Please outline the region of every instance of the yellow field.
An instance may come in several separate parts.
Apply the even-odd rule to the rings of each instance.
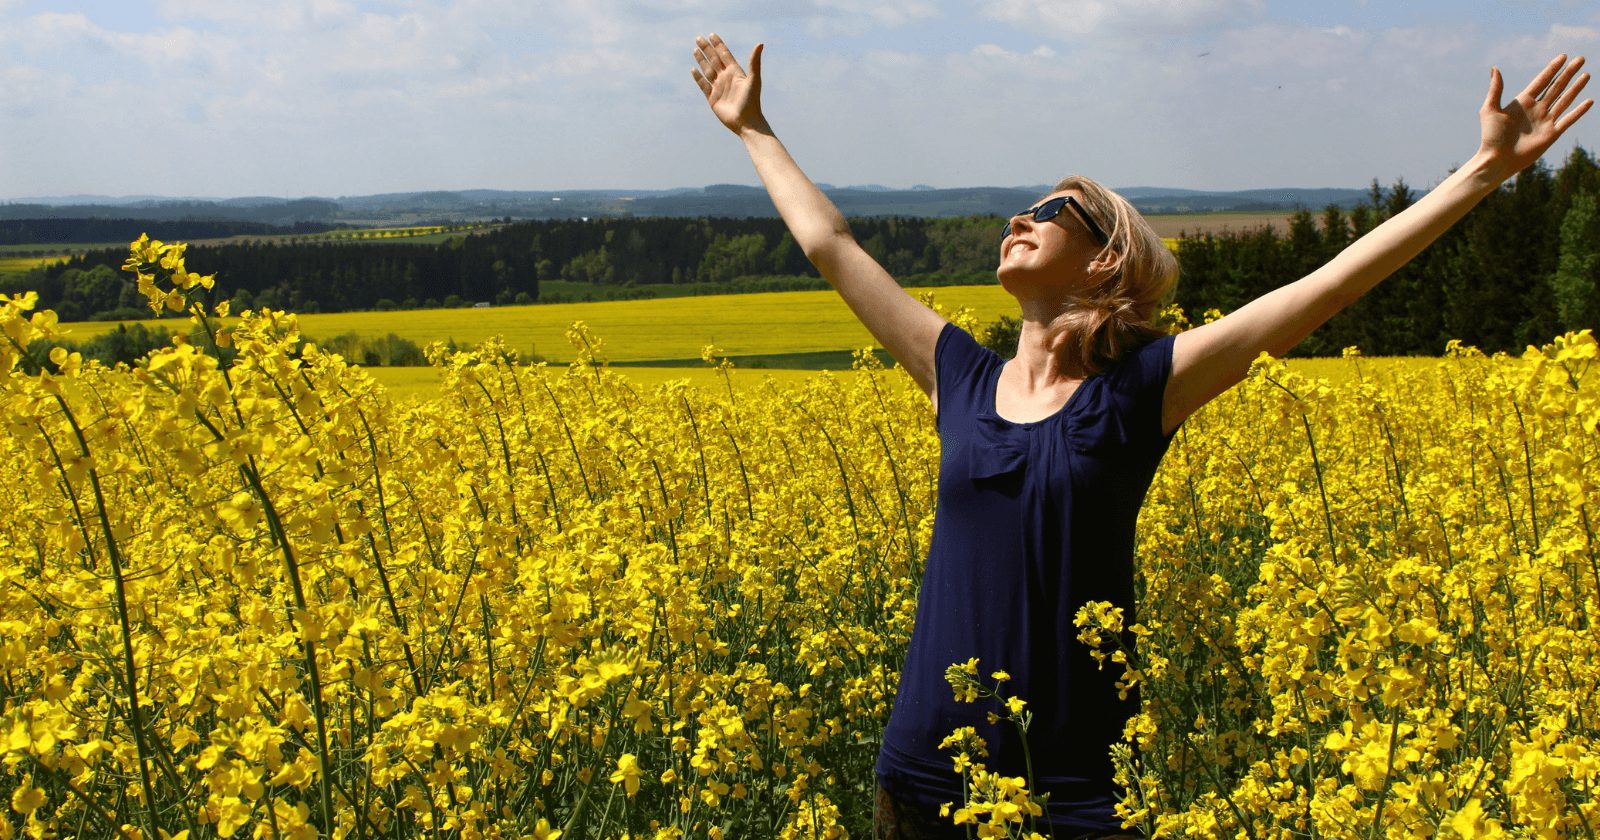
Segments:
[[[376,367],[364,369],[393,399],[428,398],[440,396],[443,376],[441,369],[429,367]],[[723,374],[706,364],[698,367],[633,367],[615,369],[615,374],[636,388],[651,389],[669,382],[682,381],[697,389],[725,389]],[[783,388],[801,386],[819,376],[818,371],[777,369],[745,370],[734,369],[730,377],[736,392],[763,388],[768,380]]]
[[[605,341],[604,355],[612,360],[697,359],[706,344],[718,345],[724,355],[807,352],[862,348],[874,342],[832,290],[808,291],[506,307],[299,315],[302,332],[314,338],[350,333],[373,338],[392,332],[422,345],[451,339],[466,347],[498,335],[510,348],[558,362],[571,361],[576,352],[564,334],[572,322],[581,321]],[[931,291],[942,306],[952,309],[967,306],[984,323],[1015,312],[1015,303],[998,285],[942,287]],[[64,325],[78,341],[115,328],[117,322],[83,322]],[[165,321],[170,329],[178,329],[183,321]]]
[[[512,366],[506,344],[491,342],[445,361],[438,398],[397,402],[339,357],[298,351],[293,317],[244,319],[231,333],[238,360],[227,371],[189,345],[165,349],[134,370],[105,368],[56,349],[51,374],[21,374],[18,349],[52,330],[8,300],[0,305],[0,472],[0,704],[2,836],[492,838],[794,838],[870,836],[875,756],[906,650],[937,498],[940,447],[927,402],[901,373],[867,370],[752,388],[644,386],[610,370]],[[1153,837],[1586,837],[1600,821],[1600,581],[1595,526],[1600,519],[1600,344],[1582,332],[1510,361],[1463,350],[1433,361],[1329,360],[1299,368],[1270,361],[1184,423],[1151,487],[1138,524],[1138,620],[1095,601],[1076,611],[1082,661],[1095,654],[1141,702],[1111,760],[1127,793],[1117,810],[1130,830]],[[966,792],[950,813],[992,837],[1026,837],[1030,780],[994,777],[971,746],[959,762]],[[982,711],[1027,726],[994,670],[1002,661],[972,664]],[[153,277],[158,297],[182,265]]]
[[[1384,383],[1404,374],[1417,372],[1437,364],[1437,359],[1419,357],[1415,358],[1375,358],[1356,361],[1341,359],[1295,359],[1288,362],[1289,368],[1303,375],[1343,384],[1366,376]],[[631,367],[614,369],[614,375],[638,388],[649,389],[674,381],[683,381],[698,389],[721,390],[725,388],[723,373],[708,365],[693,367]],[[443,382],[442,370],[430,367],[372,367],[364,370],[395,399],[428,398],[438,396]],[[731,381],[736,391],[760,389],[769,381],[784,389],[802,389],[820,375],[816,370],[742,369],[735,367],[731,373]]]
[[[44,257],[20,256],[12,256],[0,255],[0,278],[13,274],[21,274],[41,265],[52,263],[64,258],[59,256]]]

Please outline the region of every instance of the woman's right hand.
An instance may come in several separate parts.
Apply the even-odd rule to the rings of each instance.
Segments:
[[[741,68],[729,49],[719,36],[713,33],[705,37],[697,37],[694,55],[697,67],[692,74],[719,121],[737,135],[747,129],[766,129],[767,125],[760,109],[760,59],[763,45],[758,43],[750,53],[748,74]]]

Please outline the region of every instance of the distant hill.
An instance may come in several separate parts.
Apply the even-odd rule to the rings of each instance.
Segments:
[[[233,221],[275,225],[424,223],[500,219],[562,219],[596,217],[771,217],[777,214],[763,189],[744,185],[717,184],[699,188],[663,190],[574,190],[552,191],[471,190],[411,192],[329,198],[242,197],[221,199],[93,196],[85,195],[39,198],[0,203],[0,219],[108,219]],[[1029,205],[1049,188],[1042,186],[894,189],[877,185],[837,187],[824,184],[824,190],[846,215],[937,217],[1010,214]],[[1350,208],[1366,199],[1367,190],[1331,188],[1282,188],[1235,191],[1201,191],[1139,185],[1119,190],[1146,214],[1319,209],[1331,203]]]

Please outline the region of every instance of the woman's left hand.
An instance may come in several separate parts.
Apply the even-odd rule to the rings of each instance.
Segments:
[[[1480,154],[1489,160],[1502,179],[1510,177],[1533,163],[1572,125],[1594,104],[1591,98],[1573,108],[1573,103],[1590,79],[1589,73],[1578,74],[1585,60],[1580,56],[1569,62],[1564,54],[1556,57],[1523,90],[1502,107],[1501,102],[1504,83],[1498,68],[1491,68],[1491,81],[1486,100],[1480,110],[1481,138]]]

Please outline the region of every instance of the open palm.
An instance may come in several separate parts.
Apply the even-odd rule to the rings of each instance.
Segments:
[[[1492,69],[1489,91],[1480,113],[1482,137],[1480,151],[1501,166],[1504,178],[1523,169],[1535,161],[1573,124],[1593,105],[1593,99],[1585,100],[1575,108],[1571,106],[1590,78],[1588,73],[1577,74],[1585,61],[1581,56],[1568,63],[1567,56],[1561,54],[1551,61],[1529,84],[1524,90],[1503,106],[1500,102],[1504,84],[1498,68]]]
[[[748,74],[740,66],[729,49],[719,36],[713,33],[707,37],[697,37],[694,55],[697,66],[691,73],[719,121],[736,134],[746,128],[765,126],[760,107],[760,61],[763,45],[758,43],[750,53]]]

